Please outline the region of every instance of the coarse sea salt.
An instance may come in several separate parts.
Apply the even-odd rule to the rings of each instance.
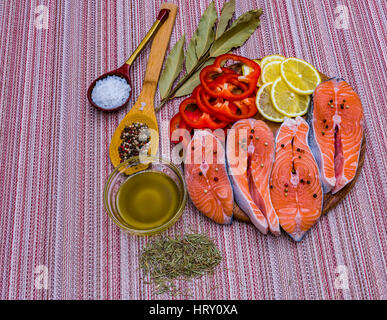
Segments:
[[[91,93],[91,97],[94,103],[100,107],[106,109],[112,109],[122,105],[128,98],[131,90],[131,87],[125,79],[118,76],[113,75],[109,76],[97,81]]]

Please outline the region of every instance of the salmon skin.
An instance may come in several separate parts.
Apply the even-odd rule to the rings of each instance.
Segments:
[[[200,211],[209,218],[220,224],[231,224],[233,215],[233,204],[234,202],[232,188],[227,172],[224,147],[220,141],[211,133],[205,130],[195,130],[195,134],[189,143],[186,150],[185,169],[185,176],[188,192],[193,203],[197,208]]]
[[[234,193],[235,201],[239,206],[249,217],[251,221],[258,229],[262,234],[267,234],[269,229],[275,236],[280,234],[279,220],[270,201],[269,179],[274,159],[274,137],[270,128],[262,120],[248,119],[243,119],[234,124],[228,134],[226,144],[227,163]]]
[[[296,241],[300,241],[304,235],[316,222],[322,213],[323,195],[317,164],[308,144],[308,140],[309,125],[303,118],[298,117],[294,119],[285,118],[285,119],[278,132],[276,138],[276,154],[270,181],[270,190],[271,200],[279,220],[281,227]]]
[[[311,127],[309,138],[310,146],[319,166],[324,193],[331,191],[333,195],[339,191],[354,178],[357,170],[363,135],[363,108],[359,97],[349,84],[341,79],[333,78],[320,84],[315,90],[312,96],[311,103],[311,109],[309,113],[308,120]]]

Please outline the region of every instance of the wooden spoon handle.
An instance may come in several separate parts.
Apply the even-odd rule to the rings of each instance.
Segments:
[[[158,81],[160,74],[166,51],[175,21],[176,16],[177,12],[177,5],[170,3],[163,3],[160,9],[169,9],[169,15],[167,19],[161,26],[157,32],[153,40],[147,66],[143,85],[143,89],[141,95],[149,101],[153,102],[155,95]]]

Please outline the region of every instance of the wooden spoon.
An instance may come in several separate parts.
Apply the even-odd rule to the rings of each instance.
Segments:
[[[137,100],[132,108],[119,124],[112,138],[109,149],[109,153],[112,164],[115,168],[120,162],[120,158],[118,149],[122,142],[121,134],[125,126],[129,126],[135,122],[145,123],[149,128],[151,133],[150,138],[150,151],[151,155],[155,155],[158,149],[159,141],[158,126],[154,108],[154,99],[156,92],[158,81],[164,58],[171,34],[177,12],[177,5],[170,3],[163,3],[161,9],[169,9],[169,16],[159,29],[154,37],[148,61],[142,90]]]

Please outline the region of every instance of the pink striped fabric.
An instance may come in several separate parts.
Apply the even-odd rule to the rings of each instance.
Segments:
[[[46,0],[16,1],[0,1],[0,162],[0,299],[154,299],[171,297],[155,295],[151,286],[143,283],[138,267],[139,252],[150,239],[130,236],[122,232],[109,219],[103,207],[103,190],[105,181],[112,170],[108,155],[109,142],[115,129],[130,107],[112,114],[102,113],[90,107],[86,98],[87,87],[95,77],[122,64],[147,32],[159,10],[161,1],[129,0],[106,1]],[[287,236],[263,236],[252,226],[236,222],[229,226],[219,226],[205,218],[189,203],[180,221],[165,233],[173,235],[192,225],[214,238],[223,255],[223,260],[215,273],[190,282],[179,282],[181,289],[190,289],[195,299],[387,299],[386,252],[386,173],[387,37],[386,2],[377,0],[351,1],[347,0],[291,1],[237,0],[237,15],[253,8],[263,7],[262,25],[248,42],[235,52],[253,58],[275,53],[302,58],[310,62],[327,75],[344,77],[358,92],[364,105],[366,125],[367,153],[363,170],[355,187],[338,207],[322,218],[300,243],[295,243]],[[175,43],[184,33],[189,39],[209,1],[181,1],[171,42]],[[162,132],[160,152],[166,157],[170,152],[166,121],[177,111],[179,103],[177,98],[158,113]],[[149,52],[149,46],[141,55],[132,68],[133,89],[132,102],[140,91]],[[36,27],[38,5],[47,6],[49,16],[47,29]],[[346,6],[349,16],[347,29],[337,28],[338,5]],[[48,277],[47,286],[38,286],[45,273]],[[222,7],[223,1],[216,0],[217,10]]]

